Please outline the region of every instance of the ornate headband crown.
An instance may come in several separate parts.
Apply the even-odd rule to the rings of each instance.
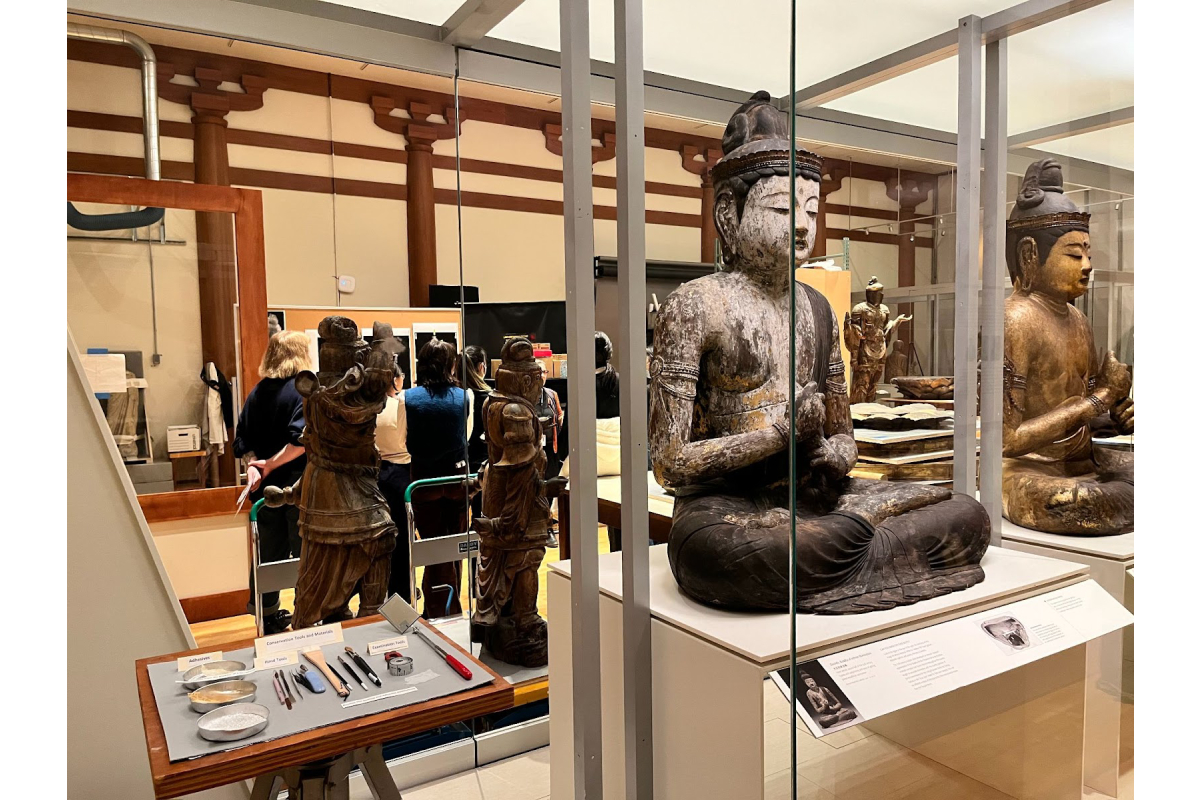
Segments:
[[[1013,210],[1007,223],[1007,230],[1011,233],[1023,233],[1041,229],[1061,227],[1087,231],[1091,213],[1081,211],[1063,192],[1063,179],[1061,165],[1053,159],[1044,159],[1029,165]]]
[[[790,167],[789,150],[794,149],[797,176],[820,182],[822,175],[822,162],[819,156],[801,148],[794,148],[789,136],[787,115],[770,104],[770,94],[760,90],[734,112],[728,124],[722,140],[723,157],[712,170],[714,184],[735,180],[752,183],[761,178],[788,174]]]

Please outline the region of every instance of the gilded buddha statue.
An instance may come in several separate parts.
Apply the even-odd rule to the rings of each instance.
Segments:
[[[1090,322],[1072,303],[1087,291],[1091,273],[1089,219],[1064,193],[1061,166],[1049,158],[1030,165],[1007,226],[1006,257],[1014,289],[1005,306],[1003,409],[1004,441],[1003,516],[1021,526],[1052,533],[1080,535],[1109,535],[1133,530],[1133,453],[1093,447],[1091,428],[1108,420],[1118,433],[1133,433],[1133,403],[1130,397],[1131,371],[1110,352],[1098,352]]]
[[[723,157],[714,169],[714,215],[724,254],[725,270],[688,282],[671,294],[657,316],[651,366],[650,447],[656,477],[676,498],[668,548],[670,567],[682,591],[699,602],[728,609],[783,610],[789,608],[792,515],[789,511],[789,450],[796,454],[795,521],[796,601],[801,612],[840,614],[890,608],[968,588],[984,578],[980,564],[991,534],[987,514],[975,500],[942,487],[857,480],[847,477],[857,458],[839,339],[839,321],[823,295],[793,278],[790,254],[799,262],[810,254],[815,234],[821,176],[821,159],[808,151],[796,150],[795,197],[790,195],[788,118],[760,91],[734,113],[723,136]],[[794,428],[789,421],[789,391],[794,381],[796,400]],[[790,329],[790,297],[795,294],[795,327]],[[795,365],[789,366],[789,336],[795,343]],[[795,227],[791,227],[789,206],[795,201]]]

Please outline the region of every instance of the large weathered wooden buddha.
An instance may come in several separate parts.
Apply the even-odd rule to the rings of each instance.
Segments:
[[[825,297],[793,279],[789,258],[794,247],[797,264],[809,255],[815,235],[821,173],[819,157],[796,150],[795,227],[790,226],[789,140],[786,116],[760,91],[734,113],[723,137],[724,158],[714,167],[716,225],[721,238],[726,270],[685,283],[668,298],[657,317],[651,370],[650,442],[655,475],[677,497],[667,553],[680,589],[699,602],[731,609],[783,610],[789,608],[792,516],[789,511],[789,448],[796,449],[795,548],[797,609],[804,612],[839,614],[890,608],[968,588],[985,577],[979,565],[991,535],[988,517],[977,501],[944,488],[849,479],[856,457],[839,336],[839,323]],[[789,387],[796,382],[795,426],[789,424]],[[790,300],[795,285],[795,329],[790,328]],[[789,367],[789,336],[794,337],[796,365]]]
[[[1007,228],[1006,259],[1015,290],[1005,303],[1003,514],[1021,526],[1053,533],[1081,535],[1109,535],[1133,530],[1133,454],[1093,447],[1091,427],[1109,420],[1119,433],[1133,433],[1130,369],[1109,352],[1102,354],[1097,350],[1090,322],[1071,302],[1086,292],[1091,277],[1089,214],[1080,211],[1064,193],[1061,166],[1049,158],[1029,166]]]

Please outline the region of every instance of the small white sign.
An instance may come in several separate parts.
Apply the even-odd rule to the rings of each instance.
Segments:
[[[222,651],[214,651],[210,652],[181,657],[177,659],[177,666],[179,671],[183,672],[194,667],[202,664],[224,660]]]
[[[283,666],[297,664],[298,660],[297,652],[294,650],[269,655],[256,657],[254,662],[255,670],[275,669]]]
[[[97,394],[114,393],[123,393],[127,392],[126,363],[124,354],[81,354],[81,359],[87,379],[93,393]]]
[[[343,641],[343,631],[339,622],[295,631],[289,631],[255,639],[255,650],[257,658],[287,651],[308,650]]]
[[[368,644],[368,654],[373,655],[377,655],[394,650],[403,650],[408,648],[408,641],[407,636],[397,636],[386,639],[375,641]]]

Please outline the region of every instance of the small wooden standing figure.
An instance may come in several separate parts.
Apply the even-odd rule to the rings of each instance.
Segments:
[[[872,276],[866,288],[866,300],[855,305],[844,319],[844,334],[851,357],[852,379],[849,395],[851,404],[870,402],[874,400],[876,386],[882,378],[887,360],[888,350],[896,336],[898,326],[911,320],[911,315],[902,315],[894,320],[890,320],[890,309],[882,303],[884,287],[877,277]]]
[[[532,668],[548,664],[546,622],[537,614],[538,570],[544,557],[549,533],[550,501],[566,485],[563,478],[543,480],[546,459],[543,447],[543,425],[535,408],[545,381],[529,340],[515,337],[504,344],[496,377],[496,391],[489,395],[483,407],[488,453],[487,462],[476,479],[482,488],[482,514],[472,521],[472,528],[480,534],[476,610],[472,619],[472,640],[483,644],[494,657],[506,662]]]

